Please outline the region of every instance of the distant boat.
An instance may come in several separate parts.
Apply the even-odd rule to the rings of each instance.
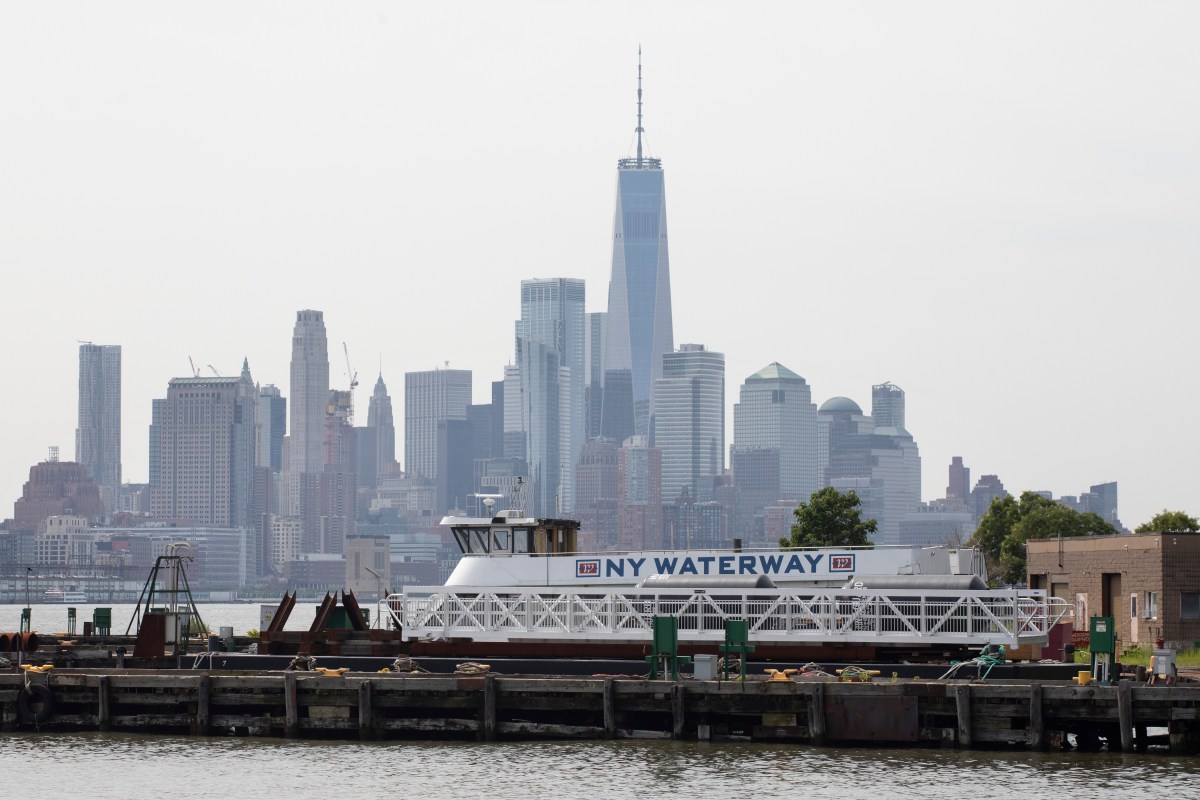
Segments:
[[[48,589],[44,592],[43,601],[47,603],[84,603],[88,601],[85,592],[59,589]]]

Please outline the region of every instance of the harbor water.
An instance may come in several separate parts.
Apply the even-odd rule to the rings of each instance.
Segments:
[[[316,742],[228,737],[164,737],[100,733],[80,735],[0,734],[0,770],[8,797],[41,795],[52,785],[54,797],[125,800],[162,795],[178,799],[235,796],[241,798],[321,797],[354,798],[417,796],[425,800],[573,798],[587,796],[605,800],[641,799],[646,797],[853,798],[951,800],[1130,797],[1193,797],[1200,778],[1200,763],[1194,758],[1159,754],[1141,755],[813,748],[803,745],[720,744],[622,741],[469,743],[465,742]]]

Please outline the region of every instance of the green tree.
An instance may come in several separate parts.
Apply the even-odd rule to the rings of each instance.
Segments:
[[[1026,542],[1030,539],[1091,535],[1114,534],[1118,532],[1096,514],[1077,512],[1035,493],[1026,491],[1019,500],[1009,496],[993,500],[991,507],[981,520],[970,543],[984,553],[992,579],[1005,583],[1020,584],[1026,582]]]
[[[1182,511],[1170,511],[1165,509],[1156,515],[1149,521],[1136,527],[1135,532],[1140,533],[1150,532],[1155,533],[1188,532],[1200,532],[1200,521]]]
[[[826,487],[812,494],[807,503],[801,503],[793,512],[796,521],[791,527],[790,537],[780,538],[779,543],[782,548],[797,547],[840,547],[867,546],[871,544],[869,537],[878,527],[875,519],[863,521],[860,513],[861,500],[853,490],[843,493],[832,487]]]

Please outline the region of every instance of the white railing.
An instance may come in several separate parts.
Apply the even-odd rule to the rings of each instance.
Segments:
[[[470,639],[479,641],[550,640],[651,641],[653,616],[666,615],[678,618],[680,641],[723,642],[727,618],[748,620],[752,643],[796,643],[813,642],[980,645],[994,643],[1010,646],[1046,643],[1050,628],[1070,612],[1068,604],[1039,590],[981,590],[977,591],[834,589],[776,590],[628,590],[618,593],[548,587],[526,590],[503,587],[418,587],[387,598],[386,607],[409,639]]]

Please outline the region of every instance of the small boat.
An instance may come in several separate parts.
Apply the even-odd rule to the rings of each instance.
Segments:
[[[87,597],[85,593],[81,591],[71,590],[65,590],[58,588],[52,588],[46,590],[43,595],[43,601],[47,603],[87,603]]]

